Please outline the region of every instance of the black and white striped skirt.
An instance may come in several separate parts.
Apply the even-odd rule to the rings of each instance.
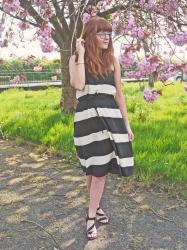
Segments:
[[[80,97],[76,109],[74,119],[74,142],[79,159],[81,167],[86,174],[96,176],[98,177],[106,175],[108,172],[122,176],[129,176],[133,174],[134,159],[131,141],[129,140],[127,132],[121,112],[115,100],[113,95],[97,93],[99,94],[91,94]]]

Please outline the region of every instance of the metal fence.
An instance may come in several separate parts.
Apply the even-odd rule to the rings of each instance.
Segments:
[[[42,71],[38,72],[34,71],[21,71],[17,70],[13,71],[0,71],[0,91],[11,88],[36,89],[44,89],[48,87],[49,86],[60,87],[64,86],[61,80],[61,74],[56,74],[56,69],[52,69],[51,71]],[[138,80],[136,79],[129,79],[122,76],[122,81],[129,82],[139,82],[140,86],[140,87],[144,86],[144,82],[148,81],[148,78],[143,78]],[[19,81],[16,85],[15,83],[11,83],[11,80],[18,75],[21,77],[21,81]]]
[[[19,75],[21,78],[21,79],[20,83],[24,84],[25,83],[37,83],[54,82],[61,81],[61,75],[57,75],[56,71],[55,70],[53,71],[43,71],[39,72],[31,71],[1,71],[0,74],[0,85],[7,85],[11,84],[10,80],[12,80],[15,76]],[[51,77],[55,77],[53,78]],[[56,80],[55,78],[56,77]]]

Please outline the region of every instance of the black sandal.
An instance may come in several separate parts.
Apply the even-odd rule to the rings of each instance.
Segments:
[[[93,230],[91,230],[95,225],[95,218],[97,217],[92,217],[92,218],[88,216],[88,213],[86,219],[86,224],[88,220],[94,220],[93,226],[92,224],[86,231],[88,240],[89,239],[90,240],[96,239],[98,237],[96,236],[93,237],[89,235],[93,233]]]
[[[102,224],[109,224],[109,218],[104,214],[102,214],[98,212],[96,212],[96,215],[102,216],[102,217],[98,219],[96,217],[96,220]],[[108,219],[108,221],[107,222],[103,222],[101,221],[105,220]],[[99,207],[96,209],[98,210],[101,208]]]

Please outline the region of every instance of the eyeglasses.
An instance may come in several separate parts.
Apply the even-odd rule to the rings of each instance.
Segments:
[[[100,32],[95,34],[98,35],[101,39],[105,39],[107,35],[108,36],[109,36],[110,39],[112,35],[112,32]]]

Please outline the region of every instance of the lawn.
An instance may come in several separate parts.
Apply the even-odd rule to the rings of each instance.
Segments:
[[[135,138],[133,145],[136,172],[140,181],[145,183],[152,181],[175,183],[182,185],[187,183],[187,158],[186,154],[187,150],[187,92],[183,91],[184,83],[177,82],[173,85],[165,86],[158,82],[155,86],[160,89],[162,88],[162,94],[156,102],[152,103],[145,102],[142,97],[142,91],[138,83],[133,83],[123,84],[123,90],[126,100],[129,117],[131,125]],[[59,105],[61,90],[54,88],[48,88],[50,89],[38,91],[8,90],[0,93],[0,123],[3,132],[6,137],[15,136],[22,139],[37,142],[45,146],[50,150],[58,150],[63,152],[65,158],[69,160],[78,161],[73,141],[73,127],[74,113],[67,114],[60,112]]]

